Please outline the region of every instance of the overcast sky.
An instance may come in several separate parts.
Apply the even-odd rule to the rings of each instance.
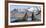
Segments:
[[[19,5],[11,5],[10,8],[10,10],[12,10],[16,8],[31,8],[33,6],[29,6]]]
[[[22,5],[11,5],[10,7],[10,11],[14,10],[16,8],[31,8],[27,10],[31,11],[35,10],[35,11],[40,7],[36,6],[32,6]]]

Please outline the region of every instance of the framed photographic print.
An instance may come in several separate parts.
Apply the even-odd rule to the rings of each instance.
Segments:
[[[36,2],[27,2],[15,1],[9,1],[5,4],[7,4],[5,8],[6,8],[6,13],[4,13],[8,16],[5,17],[7,18],[6,21],[8,24],[8,26],[35,26],[40,25],[44,25],[44,3]]]

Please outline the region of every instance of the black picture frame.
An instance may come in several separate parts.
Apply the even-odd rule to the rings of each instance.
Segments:
[[[45,23],[44,18],[45,13],[44,10],[45,12],[44,6],[45,8],[44,3],[40,2],[30,2],[18,1],[5,1],[5,26],[6,28],[9,27],[19,27],[30,26],[37,26],[44,25],[44,21]],[[43,5],[43,23],[41,24],[35,24],[23,25],[13,25],[9,26],[8,23],[8,3],[18,3],[29,4],[39,4]]]

